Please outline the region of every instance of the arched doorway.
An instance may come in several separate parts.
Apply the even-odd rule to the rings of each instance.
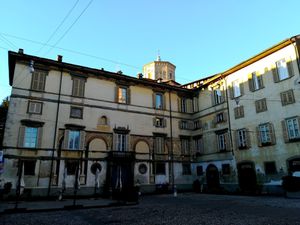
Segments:
[[[206,170],[206,176],[207,186],[209,191],[215,191],[219,190],[220,184],[219,177],[219,173],[218,169],[215,165],[211,164],[209,164]]]
[[[242,162],[238,164],[238,173],[239,185],[242,191],[245,192],[254,192],[256,191],[257,183],[255,168],[254,163],[249,161],[250,162]]]
[[[288,165],[288,171],[291,173],[298,171],[300,171],[300,156],[296,156],[296,157],[289,158],[287,161]]]

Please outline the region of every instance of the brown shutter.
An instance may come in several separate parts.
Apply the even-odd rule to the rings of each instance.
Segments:
[[[224,122],[226,122],[228,118],[227,117],[227,111],[224,111],[223,114],[223,118]]]
[[[252,73],[248,74],[248,80],[249,90],[253,92],[254,91],[254,87],[252,78],[252,74],[250,74]]]
[[[289,77],[290,77],[294,76],[294,72],[293,65],[292,61],[288,61],[290,62],[287,62],[287,66]]]
[[[244,95],[244,83],[240,82],[242,83],[239,83],[240,92],[241,96]]]
[[[24,142],[25,130],[25,126],[20,126],[19,130],[18,143],[18,147],[24,147]]]
[[[263,146],[262,145],[260,134],[259,126],[257,127],[256,128],[257,142],[259,147]]]
[[[69,133],[70,131],[66,129],[64,133],[64,140],[63,149],[69,149],[68,143],[69,141]]]
[[[178,108],[178,112],[182,112],[181,105],[181,99],[179,96],[177,100]]]
[[[288,129],[287,131],[286,121],[284,120],[281,121],[283,134],[284,141],[285,143],[289,142]]]
[[[215,92],[213,89],[211,92],[211,98],[212,106],[216,105],[215,98],[214,99]]]
[[[228,152],[231,148],[231,142],[229,136],[229,130],[226,134],[225,132],[225,136],[224,134],[225,138],[226,149]]]
[[[275,83],[279,82],[279,76],[276,65],[275,68],[272,68],[273,79]]]
[[[156,106],[156,93],[153,93],[152,96],[152,107],[155,108]]]
[[[43,127],[39,127],[38,129],[37,142],[37,148],[41,148],[42,146],[42,141],[43,131]]]
[[[162,94],[163,108],[165,111],[167,108],[167,96],[166,98],[165,94]],[[169,101],[171,100],[169,99],[168,99]],[[170,97],[171,97],[171,96],[170,95]]]
[[[272,145],[276,144],[276,139],[274,127],[272,123],[269,123],[268,125],[269,127],[271,140],[271,144],[274,144]]]
[[[164,117],[163,119],[163,127],[166,127],[167,125],[167,121]]]
[[[229,86],[229,88],[230,98],[233,99],[234,97],[234,95],[233,86]]]
[[[127,104],[131,104],[131,89],[129,88],[125,89],[127,90],[127,95],[126,98],[127,96],[126,103]]]
[[[39,72],[38,75],[39,75],[38,78],[39,78],[38,81],[38,90],[44,90],[45,79],[46,77],[44,73],[43,72]]]
[[[251,131],[250,133],[249,129],[245,129],[246,131],[246,144],[247,148],[251,148]]]
[[[80,131],[80,150],[85,150],[85,131]]]

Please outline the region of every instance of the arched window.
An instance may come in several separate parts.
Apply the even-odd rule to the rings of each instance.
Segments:
[[[99,118],[98,125],[108,125],[108,120],[106,116],[101,116],[103,117]]]

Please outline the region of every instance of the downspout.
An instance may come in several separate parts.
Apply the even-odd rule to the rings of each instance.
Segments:
[[[50,170],[50,174],[48,187],[48,191],[47,195],[49,198],[50,194],[52,179],[52,175],[54,160],[54,155],[56,147],[57,130],[58,124],[58,120],[60,105],[61,94],[62,82],[63,69],[62,60],[62,56],[60,55],[58,55],[58,62],[62,63],[61,64],[60,79],[59,87],[58,98],[56,114],[55,126],[54,131],[54,135],[52,149],[51,163]]]
[[[223,81],[224,79],[225,84],[225,88],[226,92],[225,90],[226,98],[227,109],[228,119],[228,123],[229,135],[231,146],[231,151],[233,158],[234,156],[233,141],[232,134],[231,123],[230,116],[229,101],[228,93],[227,82],[224,76],[223,78],[222,76]],[[223,76],[223,74],[221,75]]]
[[[169,108],[170,124],[170,139],[171,147],[170,145],[171,157],[171,162],[172,178],[172,187],[174,196],[176,196],[177,192],[176,194],[176,189],[174,175],[174,161],[173,144],[173,137],[172,120],[172,114],[171,97],[171,90],[169,90]]]
[[[293,45],[295,50],[297,63],[298,73],[300,73],[300,65],[299,52],[298,45],[300,49],[300,41],[296,38],[299,36],[294,36],[296,37],[293,37],[290,39]],[[293,42],[294,40],[295,44],[294,46]]]

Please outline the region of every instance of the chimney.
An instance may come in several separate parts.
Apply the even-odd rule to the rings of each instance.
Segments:
[[[24,51],[21,47],[18,51],[19,54],[24,54]]]
[[[137,77],[140,79],[144,78],[143,77],[143,74],[142,73],[138,73]]]
[[[62,55],[58,55],[57,57],[57,61],[59,62],[63,62],[62,61],[63,56]]]

